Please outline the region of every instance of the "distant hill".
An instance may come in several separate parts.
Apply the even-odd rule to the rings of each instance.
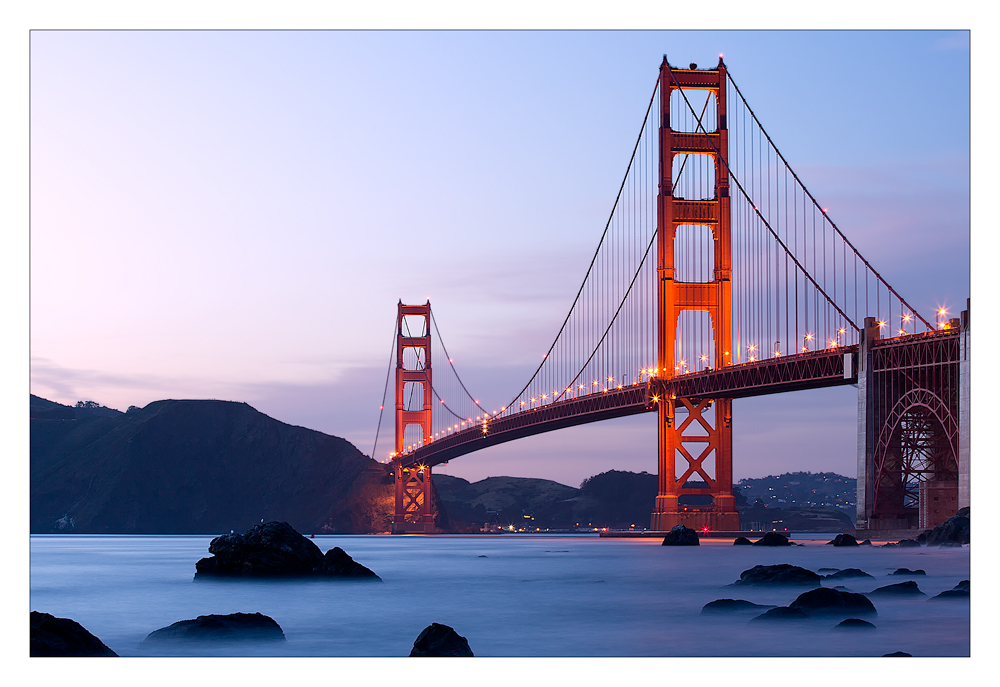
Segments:
[[[392,508],[392,481],[383,468],[343,439],[277,421],[243,403],[195,400],[162,400],[124,413],[94,404],[67,406],[31,395],[31,465],[31,533],[215,533],[244,530],[263,520],[285,520],[302,533],[389,531]]]
[[[764,506],[783,509],[796,508],[830,508],[840,510],[852,520],[856,514],[857,479],[829,472],[812,473],[808,472],[796,472],[754,479],[742,479],[735,486],[751,507],[756,502]]]

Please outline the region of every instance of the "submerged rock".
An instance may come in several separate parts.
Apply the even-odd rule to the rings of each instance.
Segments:
[[[760,539],[752,544],[756,546],[790,546],[791,544],[788,538],[781,534],[776,532],[768,532]]]
[[[209,615],[199,616],[195,619],[179,621],[150,633],[140,644],[147,645],[161,643],[194,641],[198,642],[211,641],[233,642],[242,641],[285,641],[286,639],[279,625],[271,618],[260,613],[235,613],[224,615]]]
[[[869,593],[869,595],[888,596],[927,596],[924,592],[920,591],[916,582],[911,580],[903,582],[889,585],[878,588]]]
[[[742,572],[739,580],[733,585],[770,584],[803,585],[819,586],[823,577],[814,572],[791,564],[778,564],[776,565],[758,565]]]
[[[912,655],[908,653],[899,651],[885,654],[881,657],[912,657]]]
[[[824,579],[868,578],[873,578],[875,577],[857,568],[848,568],[826,575]]]
[[[834,627],[833,630],[841,631],[870,630],[875,630],[876,626],[870,622],[857,618],[847,618]]]
[[[747,537],[740,536],[734,540],[733,545],[752,545],[752,543]]]
[[[223,535],[212,540],[208,550],[214,556],[200,559],[196,564],[196,578],[217,577],[284,578],[324,577],[359,578],[381,580],[375,573],[357,563],[339,547],[334,547],[324,555],[316,544],[296,531],[287,522],[270,522],[252,527],[246,533]]]
[[[750,622],[794,621],[799,620],[808,620],[808,615],[800,609],[791,607],[775,607],[758,616],[752,618]]]
[[[465,637],[461,636],[452,628],[446,625],[436,623],[432,623],[421,632],[414,642],[410,657],[430,656],[439,657],[473,657],[474,655]]]
[[[729,599],[718,599],[704,605],[700,614],[706,615],[711,614],[734,614],[750,612],[761,612],[776,607],[775,605],[757,604],[745,600]]]
[[[852,617],[858,615],[877,615],[877,611],[871,601],[865,595],[834,589],[821,587],[800,594],[789,606],[798,609],[810,616],[843,616]]]
[[[946,590],[931,598],[930,600],[943,599],[970,599],[970,580],[963,580],[950,590]]]
[[[903,567],[904,568],[899,568],[894,571],[889,575],[904,576],[925,576],[926,572],[921,569],[913,570]]]
[[[55,617],[45,612],[30,611],[30,657],[63,657],[118,656],[115,652],[108,647],[99,639],[74,620]]]
[[[675,546],[700,545],[700,541],[696,531],[681,524],[678,524],[673,527],[663,539],[662,545],[667,546]]]
[[[855,537],[849,534],[842,533],[837,535],[832,541],[827,543],[836,547],[847,546],[855,547],[859,545]]]

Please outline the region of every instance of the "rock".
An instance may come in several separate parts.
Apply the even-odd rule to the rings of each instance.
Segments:
[[[923,569],[912,570],[905,568],[899,568],[894,571],[889,575],[906,576],[923,576],[927,574]]]
[[[870,622],[857,618],[847,618],[834,627],[833,630],[841,631],[868,630],[875,630],[876,626]]]
[[[214,556],[197,560],[195,578],[219,577],[282,578],[323,577],[330,578],[335,577],[380,579],[375,573],[357,563],[339,547],[332,549],[324,556],[314,542],[297,532],[287,522],[271,522],[251,527],[246,533],[223,535],[212,540],[208,550]]]
[[[855,537],[849,534],[841,533],[836,536],[829,544],[837,547],[844,546],[850,546],[854,547],[859,545]]]
[[[760,539],[752,544],[756,546],[791,546],[788,538],[781,534],[776,532],[768,532]]]
[[[970,599],[970,580],[963,580],[950,590],[946,590],[931,598],[931,600],[940,599]]]
[[[758,616],[752,618],[750,622],[792,621],[799,620],[807,620],[809,616],[800,609],[789,607],[775,607]]]
[[[455,630],[447,625],[432,623],[421,632],[415,641],[409,656],[462,657],[473,657],[474,655],[469,646],[467,639],[457,634]]]
[[[825,579],[836,579],[859,578],[873,578],[875,577],[857,568],[847,568],[824,576]]]
[[[733,585],[768,584],[807,585],[817,586],[821,584],[822,577],[816,573],[800,567],[788,564],[779,564],[777,565],[758,565],[742,572],[739,580]]]
[[[701,612],[703,615],[712,614],[728,614],[764,611],[776,607],[773,605],[756,604],[745,600],[727,599],[719,599],[705,604]]]
[[[101,656],[118,656],[115,652],[77,622],[67,618],[59,618],[43,612],[30,611],[30,657],[78,657]]]
[[[793,608],[797,608],[810,616],[838,616],[851,617],[865,615],[877,615],[877,611],[871,601],[865,595],[821,587],[800,594],[789,606]]]
[[[916,582],[911,580],[903,582],[889,585],[878,588],[869,593],[869,595],[888,596],[925,596],[927,595],[920,591]]]
[[[340,547],[334,547],[325,554],[320,568],[323,574],[327,576],[361,578],[381,581],[380,577],[368,568],[356,562]]]
[[[893,653],[884,654],[883,657],[912,657],[912,655],[908,653],[900,651],[892,652]]]
[[[748,538],[741,536],[734,540],[733,545],[752,545],[752,543]]]
[[[209,615],[199,616],[195,619],[178,621],[166,627],[151,632],[139,645],[148,645],[169,642],[194,642],[217,641],[231,642],[244,641],[285,641],[286,639],[279,625],[271,618],[260,613],[234,613],[226,615]]]
[[[927,546],[955,545],[970,544],[970,507],[964,507],[953,516],[932,530],[925,531],[917,537],[917,541]]]
[[[859,542],[859,546],[872,546],[872,543],[870,539],[866,539],[861,542]]]
[[[906,539],[898,542],[897,545],[899,547],[919,547],[921,546],[920,542],[915,539]]]
[[[674,526],[664,538],[662,545],[667,546],[701,545],[697,533],[692,529],[680,524]]]

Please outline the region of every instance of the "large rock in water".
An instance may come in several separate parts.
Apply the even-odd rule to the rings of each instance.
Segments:
[[[808,585],[819,586],[823,578],[815,572],[790,564],[780,564],[776,565],[758,565],[742,572],[739,580],[732,584],[737,586],[757,584]]]
[[[409,656],[414,657],[428,656],[441,657],[470,657],[474,656],[465,637],[458,635],[454,629],[446,625],[433,623],[421,632],[415,641]]]
[[[846,533],[840,533],[829,543],[836,547],[849,546],[858,546],[859,544],[854,536]]]
[[[175,642],[202,642],[206,641],[225,642],[250,641],[285,641],[286,639],[279,625],[271,617],[258,613],[234,613],[225,615],[211,615],[199,616],[195,619],[179,621],[151,633],[140,643],[147,646],[160,643]]]
[[[791,545],[788,538],[781,534],[776,532],[768,532],[760,539],[752,544],[756,546],[789,546]]]
[[[700,541],[696,532],[692,529],[680,524],[673,527],[664,538],[662,545],[669,546],[700,545]]]
[[[30,657],[76,657],[99,656],[118,656],[115,652],[108,647],[99,639],[75,621],[65,618],[59,618],[47,613],[30,611]]]
[[[880,587],[868,593],[869,596],[873,595],[880,596],[927,596],[924,592],[920,591],[918,586],[915,581],[910,580],[903,582]]]
[[[790,608],[796,608],[811,616],[828,616],[855,617],[863,615],[877,615],[877,611],[871,601],[865,595],[822,587],[802,593],[790,604]]]
[[[197,560],[195,577],[242,577],[265,578],[331,577],[365,578],[380,580],[374,572],[357,563],[339,547],[334,547],[325,556],[313,542],[296,531],[286,522],[271,522],[252,527],[246,533],[223,535],[212,540],[208,550],[214,556]]]
[[[931,546],[936,546],[952,544],[970,544],[970,507],[964,507],[953,516],[932,530],[928,530],[920,534],[916,539],[920,543]]]

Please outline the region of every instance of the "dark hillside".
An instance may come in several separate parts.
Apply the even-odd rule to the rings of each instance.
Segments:
[[[90,413],[81,417],[53,419],[64,411],[33,400],[31,427],[31,532],[151,533],[213,533],[245,530],[262,519],[286,521],[301,532],[362,532],[387,530],[391,511],[391,481],[381,467],[343,439],[276,421],[244,403],[217,401],[165,400],[125,413]]]

